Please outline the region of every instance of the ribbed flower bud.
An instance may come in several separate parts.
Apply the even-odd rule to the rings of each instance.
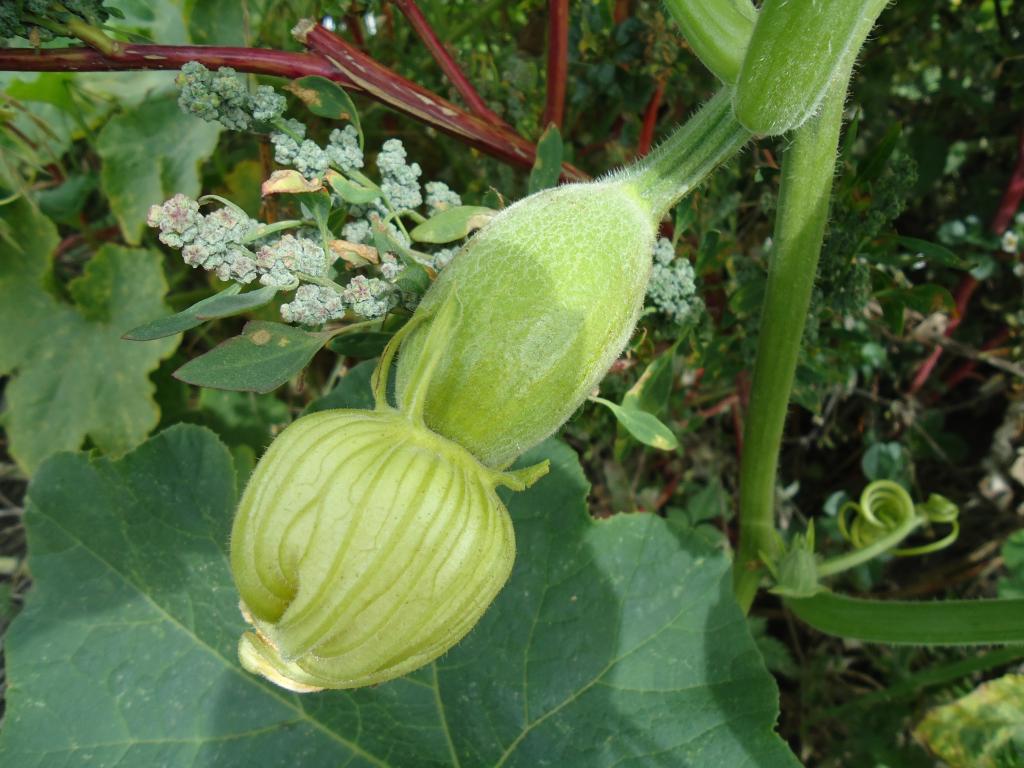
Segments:
[[[444,653],[472,628],[507,580],[515,557],[514,533],[508,513],[495,491],[500,484],[520,491],[548,470],[546,464],[509,474],[485,467],[465,449],[425,428],[418,414],[419,392],[413,387],[399,411],[385,405],[386,374],[400,336],[383,356],[375,382],[378,406],[375,411],[331,410],[304,416],[282,431],[258,464],[243,495],[232,531],[231,564],[245,617],[254,627],[240,640],[239,655],[244,667],[286,688],[300,692],[329,688],[350,688],[383,682],[414,670]],[[442,311],[436,327],[443,333],[452,323],[453,313]],[[426,382],[430,375],[429,363],[420,372]]]

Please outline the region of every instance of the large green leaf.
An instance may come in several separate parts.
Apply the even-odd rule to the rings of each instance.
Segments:
[[[157,423],[159,415],[148,374],[178,346],[180,336],[142,344],[121,340],[121,334],[143,321],[168,312],[163,300],[167,287],[158,253],[109,245],[102,247],[86,265],[84,274],[68,285],[75,306],[59,301],[46,290],[58,237],[55,226],[28,202],[22,200],[0,208],[0,221],[10,229],[10,240],[0,243],[0,374],[13,375],[5,391],[6,405],[5,425],[10,441],[10,452],[22,467],[31,472],[46,457],[59,451],[79,448],[87,437],[104,452],[121,453],[139,444]]]
[[[524,460],[552,459],[551,474],[509,501],[521,552],[510,582],[471,635],[441,660],[401,680],[358,691],[294,695],[241,671],[234,654],[243,627],[225,553],[235,492],[230,455],[209,431],[190,425],[168,429],[119,461],[66,454],[52,458],[33,479],[26,516],[34,588],[7,638],[8,714],[0,740],[0,764],[31,768],[70,765],[141,767],[250,766],[561,766],[790,766],[798,763],[772,731],[777,694],[731,595],[726,558],[695,536],[674,532],[657,516],[633,514],[595,523],[585,512],[587,485],[573,452],[550,441]]]
[[[148,209],[151,205],[158,204],[179,192],[195,198],[200,192],[199,164],[212,154],[216,147],[220,129],[216,124],[208,123],[181,112],[173,95],[148,101],[109,120],[97,138],[96,149],[103,161],[101,184],[126,240],[134,245],[140,242]]]

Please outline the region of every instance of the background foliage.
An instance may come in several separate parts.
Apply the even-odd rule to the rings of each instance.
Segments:
[[[763,660],[781,687],[780,732],[800,759],[812,765],[970,765],[983,754],[1013,754],[1012,722],[993,744],[961,734],[935,737],[952,706],[998,718],[1019,693],[1019,677],[969,693],[1020,662],[1013,650],[978,652],[868,646],[829,639],[799,624],[770,596],[759,600],[747,632],[718,590],[734,530],[737,467],[784,141],[759,141],[674,213],[676,251],[694,265],[705,310],[681,326],[653,308],[601,388],[601,397],[658,415],[681,445],[678,451],[656,451],[633,438],[606,408],[588,403],[563,431],[583,466],[583,479],[565,447],[549,445],[561,467],[548,489],[515,499],[521,554],[515,579],[480,629],[435,669],[374,691],[295,702],[226,670],[238,620],[222,555],[234,492],[274,434],[306,409],[365,406],[365,382],[380,345],[371,339],[319,351],[306,371],[268,394],[199,389],[172,377],[174,370],[243,330],[244,318],[224,317],[156,342],[122,342],[124,331],[213,294],[226,286],[185,264],[143,225],[147,207],[179,192],[220,194],[268,222],[287,213],[258,187],[276,166],[265,137],[220,129],[177,110],[172,72],[0,74],[0,360],[4,462],[0,479],[0,628],[23,612],[6,639],[9,682],[1,751],[28,765],[83,757],[88,733],[99,761],[236,760],[271,749],[332,758],[361,753],[368,764],[497,764],[493,744],[517,745],[506,760],[525,762],[558,741],[544,732],[576,731],[605,749],[582,766],[615,762],[615,735],[655,740],[622,747],[629,754],[690,756],[702,747],[681,690],[695,685],[709,732],[729,718],[748,718],[752,728],[710,743],[729,750],[751,738],[784,764],[769,731],[776,708]],[[1024,5],[1016,0],[902,0],[885,11],[854,77],[827,239],[798,374],[777,491],[784,529],[797,532],[813,519],[823,551],[843,551],[835,515],[871,479],[895,479],[919,499],[938,492],[960,504],[962,533],[954,547],[921,558],[872,562],[844,576],[844,591],[896,597],[1020,595],[1024,572],[1019,531],[1024,501],[1024,410],[1020,376],[1024,222],[1000,205],[1009,184],[1021,181],[1021,120],[1024,113]],[[559,135],[562,158],[594,176],[627,161],[682,121],[715,87],[656,2],[588,0],[571,4],[567,113]],[[137,41],[301,48],[289,32],[297,18],[329,16],[377,61],[458,103],[458,96],[392,3],[277,1],[189,3],[126,1],[112,26]],[[488,105],[532,143],[544,132],[546,3],[423,1],[420,6]],[[469,204],[495,207],[526,194],[532,177],[363,97],[354,96],[369,148],[398,136],[428,178],[446,181]],[[581,657],[607,672],[562,710],[554,707],[583,684],[544,671],[536,706],[552,715],[526,739],[532,702],[469,689],[523,672],[510,628],[536,607],[546,584],[573,593],[556,571],[574,572],[579,588],[571,629],[553,620],[536,663],[555,669]],[[120,706],[125,690],[176,691],[186,702],[190,684],[214,676],[225,681],[197,713],[164,711],[156,697],[133,715]],[[103,693],[95,723],[57,712],[35,723],[30,703],[72,685]],[[601,605],[664,628],[663,646],[646,647],[633,666],[615,661],[632,644],[623,618],[617,633],[600,622]],[[703,661],[665,691],[650,689],[659,653]],[[436,706],[459,708],[462,694],[488,702],[488,711],[454,715],[446,737]],[[334,126],[290,97],[290,108],[322,142]],[[377,744],[370,722],[430,723]],[[947,331],[954,332],[930,373],[920,368]],[[280,319],[274,304],[249,313],[257,322]],[[686,594],[705,595],[692,605],[673,592],[693,572]],[[352,709],[364,714],[364,733],[350,734]],[[139,492],[164,499],[156,510],[138,503]],[[726,634],[687,636],[703,622]],[[591,525],[582,515],[584,493],[592,516],[613,520]],[[297,752],[277,738],[286,723]],[[154,537],[147,515],[171,531]]]

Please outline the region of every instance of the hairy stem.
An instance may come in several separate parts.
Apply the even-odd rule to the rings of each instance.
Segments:
[[[774,509],[777,465],[785,419],[826,223],[848,78],[844,78],[825,97],[820,113],[793,134],[793,140],[784,157],[775,233],[762,316],[741,465],[740,502],[740,542],[734,565],[734,588],[741,607],[747,612],[757,591],[763,569],[758,553],[774,551]]]
[[[736,121],[732,114],[730,89],[724,87],[700,110],[643,160],[623,172],[625,176],[634,180],[640,195],[650,202],[659,220],[680,200],[686,196],[720,164],[735,155],[748,141],[751,134]]]

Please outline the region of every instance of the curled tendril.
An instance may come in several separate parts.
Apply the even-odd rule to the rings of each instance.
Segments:
[[[849,501],[841,507],[838,517],[838,523],[841,534],[857,549],[864,549],[900,532],[904,538],[919,526],[929,524],[945,524],[951,527],[950,533],[937,541],[921,546],[891,550],[892,554],[903,556],[919,555],[940,550],[952,544],[958,536],[959,530],[958,516],[959,508],[952,501],[938,494],[932,494],[926,502],[915,505],[907,491],[897,483],[889,480],[879,480],[871,483],[863,490],[859,502]],[[847,521],[849,512],[853,513],[851,521]]]

